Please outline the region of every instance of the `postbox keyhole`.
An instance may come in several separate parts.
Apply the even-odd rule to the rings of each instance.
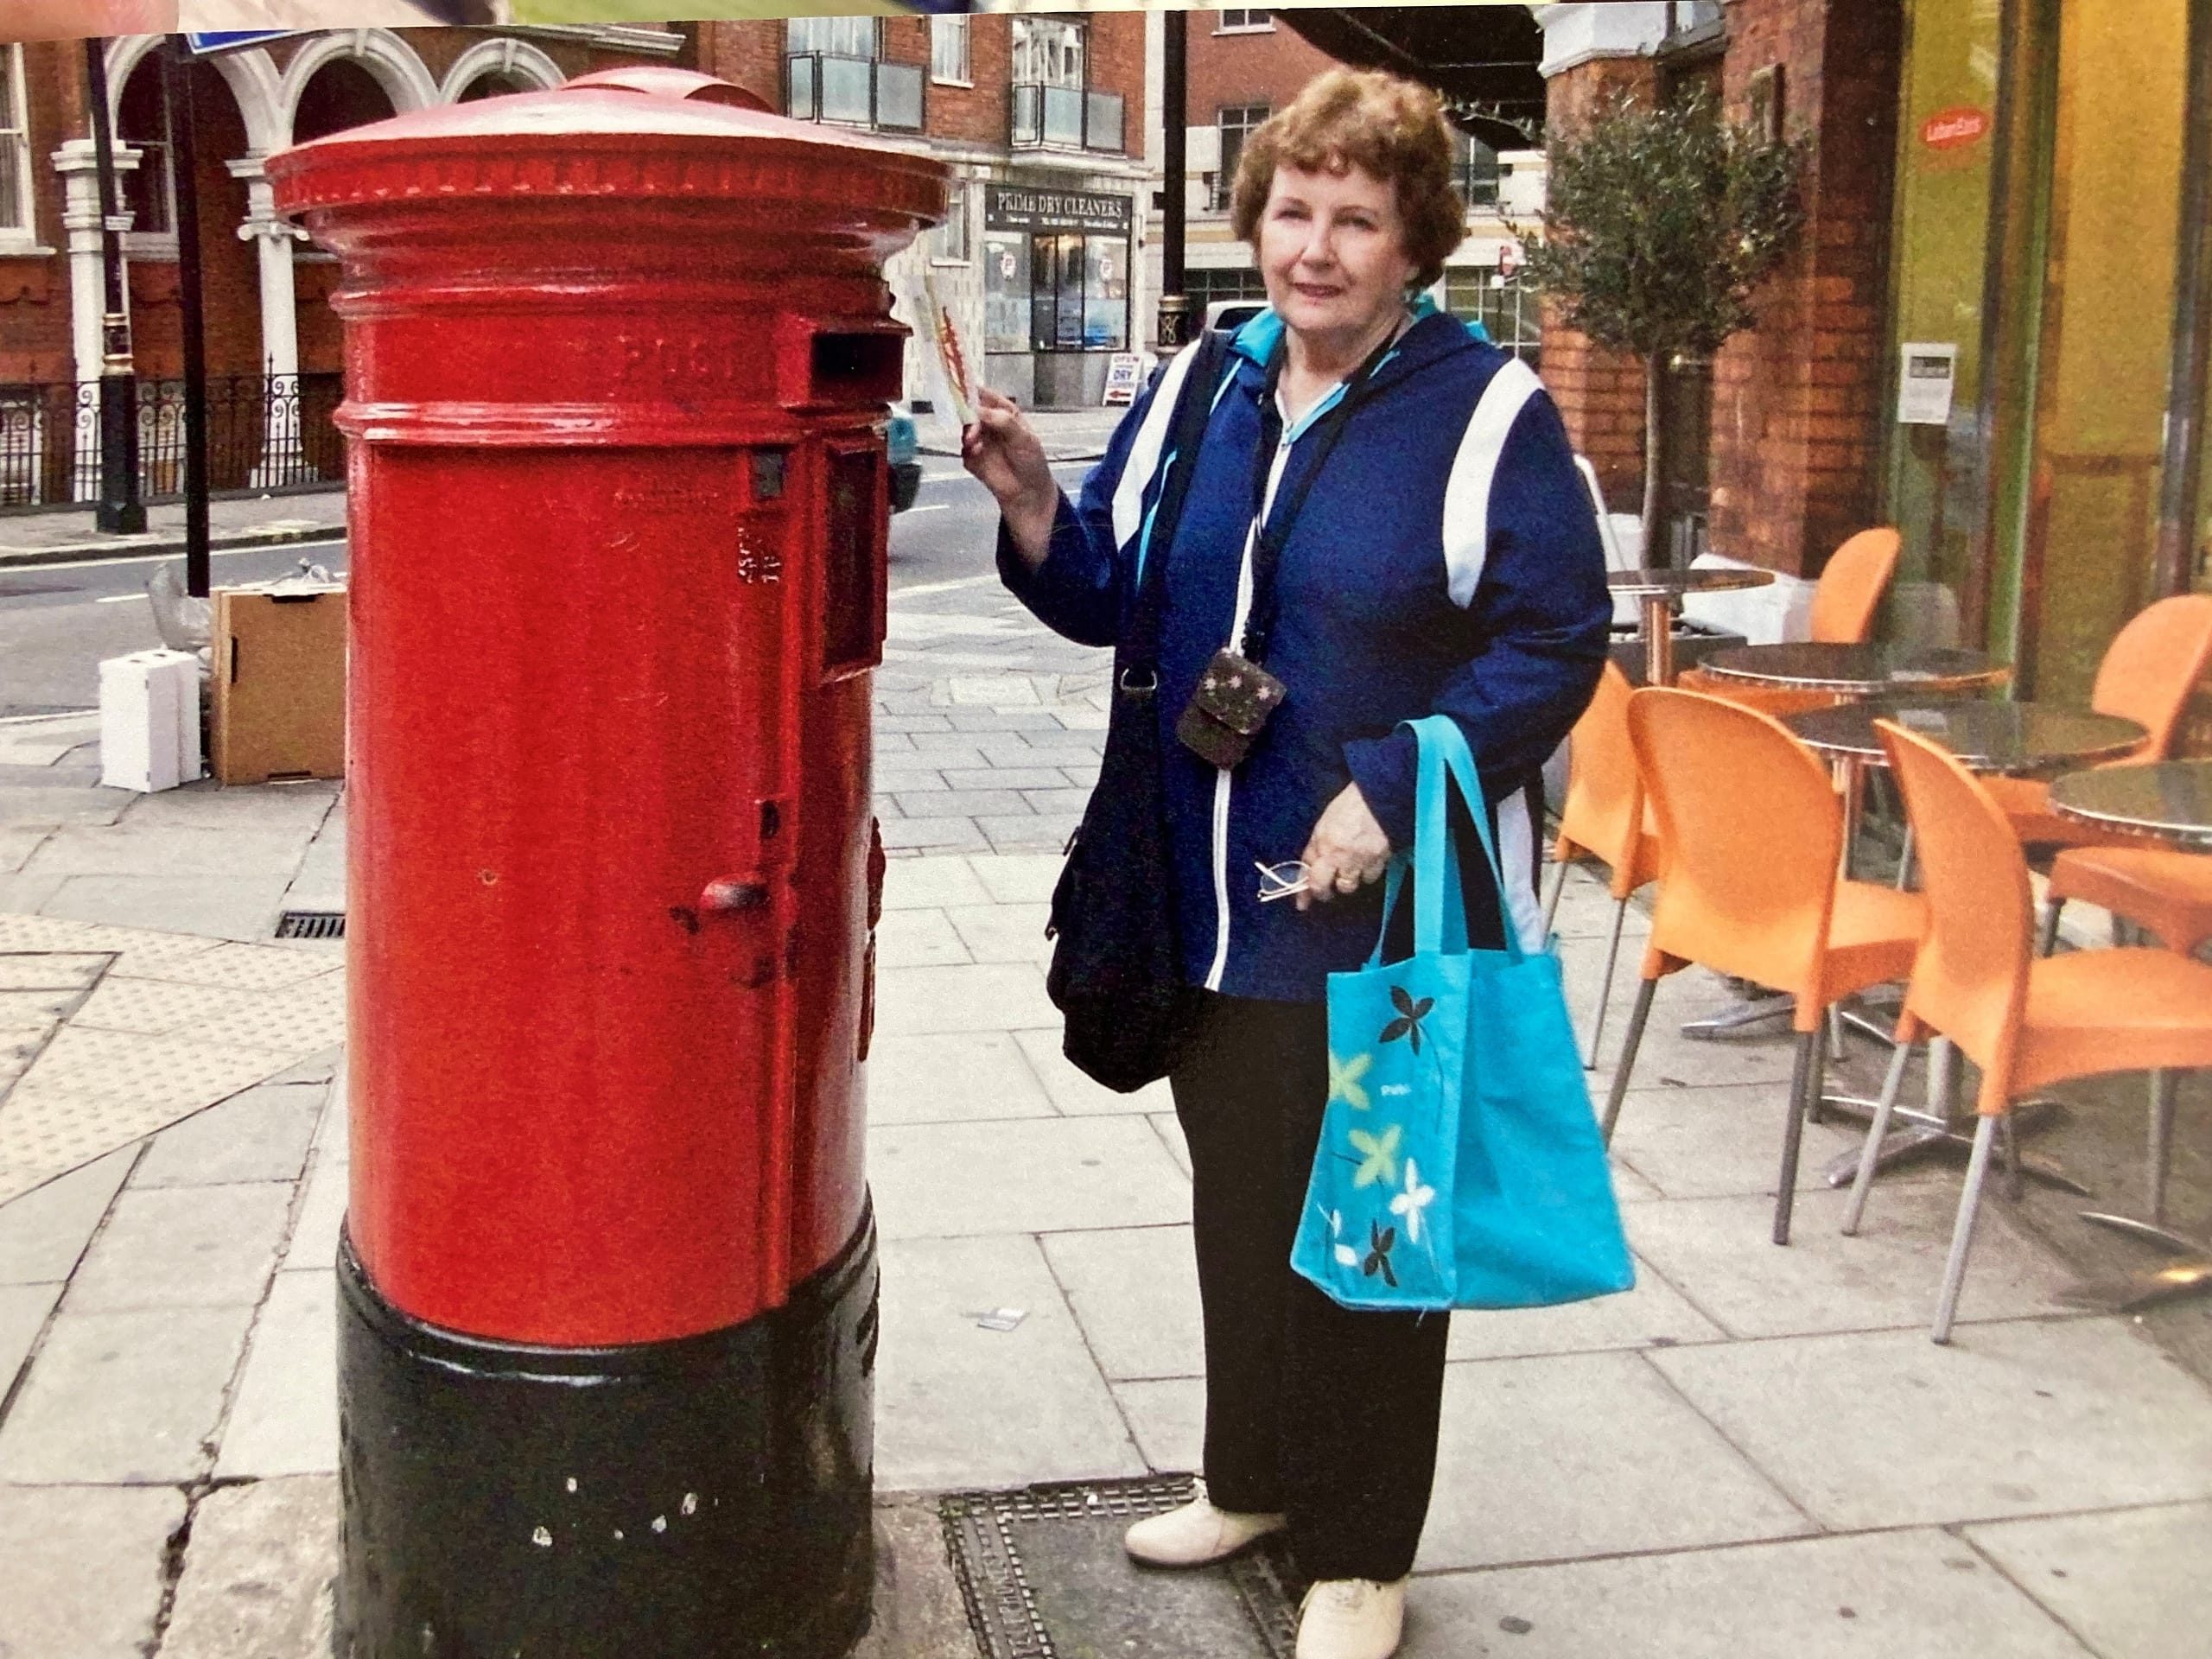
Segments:
[[[781,814],[779,803],[773,800],[762,800],[760,804],[760,834],[763,842],[773,840],[779,832],[781,823]]]

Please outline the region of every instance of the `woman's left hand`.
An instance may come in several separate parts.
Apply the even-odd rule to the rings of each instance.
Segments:
[[[1390,842],[1355,784],[1349,784],[1327,806],[1315,823],[1300,858],[1306,868],[1306,888],[1296,895],[1296,906],[1302,913],[1313,902],[1325,902],[1339,894],[1351,894],[1385,873],[1391,852]]]

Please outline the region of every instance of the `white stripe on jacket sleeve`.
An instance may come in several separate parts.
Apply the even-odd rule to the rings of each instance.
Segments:
[[[1161,378],[1125,461],[1112,498],[1112,519],[1116,549],[1127,549],[1143,522],[1143,497],[1160,462],[1183,385],[1191,368],[1198,342],[1195,341],[1177,353]]]
[[[1490,496],[1504,445],[1521,410],[1541,385],[1535,373],[1517,358],[1501,365],[1487,385],[1471,416],[1448,477],[1444,503],[1443,542],[1449,597],[1463,609],[1471,602],[1485,563],[1490,522]]]

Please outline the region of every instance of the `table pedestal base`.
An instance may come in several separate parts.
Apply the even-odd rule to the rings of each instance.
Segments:
[[[2212,1291],[2212,1246],[2135,1217],[2098,1212],[2082,1212],[2082,1219],[2158,1245],[2171,1257],[2160,1266],[2112,1279],[2087,1281],[2069,1288],[2062,1298],[2071,1304],[2107,1312],[2129,1311]]]
[[[1875,1158],[1878,1173],[1941,1153],[1963,1162],[1974,1145],[1974,1135],[1940,1114],[1898,1107],[1892,1111],[1892,1124],[1902,1124],[1887,1134]],[[2015,1150],[2007,1162],[2007,1173],[2080,1197],[2094,1196],[2090,1189],[2050,1162]],[[2024,1102],[2012,1113],[2013,1139],[2053,1126],[2062,1113],[2057,1102]],[[1860,1153],[1855,1148],[1832,1160],[1823,1171],[1823,1179],[1831,1189],[1847,1187],[1855,1180]],[[1827,1096],[1821,1107],[1861,1122],[1870,1122],[1877,1103],[1854,1097]]]

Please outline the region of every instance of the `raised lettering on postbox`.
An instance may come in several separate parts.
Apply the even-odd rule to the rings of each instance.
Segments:
[[[617,335],[618,378],[626,388],[647,385],[665,385],[677,383],[733,382],[741,377],[742,347],[736,336],[715,337],[704,334],[644,335],[626,332]]]

